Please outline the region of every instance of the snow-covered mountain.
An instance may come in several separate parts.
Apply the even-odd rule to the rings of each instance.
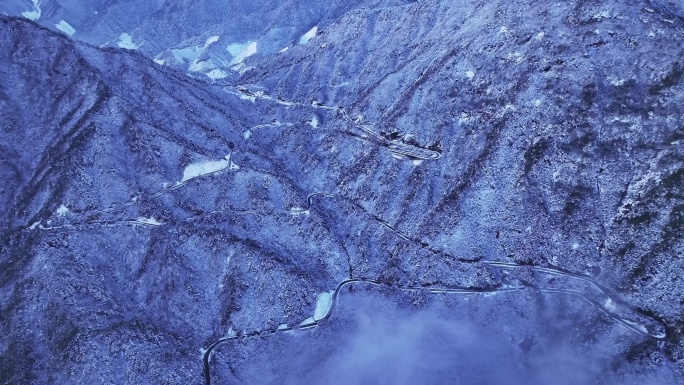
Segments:
[[[273,54],[299,44],[305,44],[316,32],[318,24],[331,22],[349,10],[357,8],[379,8],[405,4],[408,0],[366,0],[358,2],[337,1],[321,2],[316,0],[264,1],[247,2],[239,0],[206,0],[196,1],[160,0],[140,2],[127,0],[119,1],[88,0],[82,1],[32,0],[6,0],[0,7],[0,12],[33,20],[51,29],[58,30],[74,38],[94,45],[139,50],[159,64],[182,68],[190,72],[202,74],[214,79],[224,79],[231,72],[241,73],[251,68],[242,61],[253,54]]]
[[[684,380],[682,249],[684,200],[684,82],[684,17],[676,2],[497,1],[446,1],[288,2],[130,2],[4,1],[1,6],[0,38],[0,239],[0,383],[6,383],[415,384],[625,384],[675,384]]]

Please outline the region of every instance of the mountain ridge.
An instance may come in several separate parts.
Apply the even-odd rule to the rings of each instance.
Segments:
[[[566,364],[559,356],[589,357],[573,366],[581,383],[602,383],[633,371],[672,370],[681,378],[681,261],[682,162],[681,133],[681,27],[640,4],[564,4],[530,9],[526,2],[469,4],[466,9],[416,2],[401,8],[353,11],[322,29],[304,46],[245,59],[251,70],[214,81],[160,65],[144,54],[77,43],[26,20],[0,17],[3,46],[0,89],[2,123],[0,173],[17,182],[2,186],[0,264],[2,305],[0,365],[2,382],[69,382],[200,383],[203,375],[201,350],[232,331],[255,336],[215,348],[210,371],[220,383],[321,381],[340,358],[336,344],[372,338],[353,314],[391,308],[438,318],[479,331],[465,336],[479,342],[482,334],[507,343],[483,342],[513,367],[523,360],[531,372],[497,372],[523,384],[524,373],[544,384],[542,367]],[[301,324],[318,311],[318,298],[346,280],[361,277],[382,283],[381,288],[345,289],[334,315],[308,334],[261,337],[257,331]],[[525,286],[523,293],[449,297],[425,291],[401,292],[400,287],[503,288]],[[664,322],[668,338],[654,340],[633,331],[641,327],[657,336],[657,322]],[[312,354],[330,358],[319,366],[306,365]],[[421,149],[440,153],[423,159],[408,154]],[[631,331],[610,315],[637,325]],[[296,350],[312,349],[299,360]],[[597,363],[599,372],[584,368],[590,363]],[[258,377],[259,366],[270,376]]]

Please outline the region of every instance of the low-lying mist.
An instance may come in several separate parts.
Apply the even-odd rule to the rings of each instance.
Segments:
[[[525,302],[503,302],[476,296],[458,298],[450,302],[437,299],[419,308],[400,305],[383,295],[348,294],[342,296],[333,316],[316,329],[247,340],[223,347],[214,365],[232,367],[233,373],[217,368],[222,374],[216,383],[368,385],[448,384],[453,385],[619,385],[628,384],[651,385],[669,385],[677,383],[667,363],[657,358],[657,352],[643,353],[654,358],[651,363],[645,359],[626,361],[625,351],[652,346],[647,339],[607,322],[603,327],[616,327],[615,339],[600,341],[587,329],[586,338],[577,338],[586,325],[603,319],[568,319],[566,314],[560,314],[564,305],[552,297],[545,307],[544,323],[517,308]],[[570,321],[577,323],[578,327],[562,331]],[[598,311],[585,306],[582,314],[591,314]],[[553,317],[557,317],[558,324],[554,325]]]

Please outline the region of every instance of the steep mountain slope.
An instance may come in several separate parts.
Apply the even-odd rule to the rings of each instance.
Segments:
[[[388,152],[359,154],[355,161],[345,166],[342,188],[400,230],[444,250],[471,258],[496,258],[511,254],[522,261],[551,263],[579,271],[600,266],[627,290],[669,292],[674,296],[659,304],[661,314],[677,315],[677,292],[660,285],[679,282],[678,272],[683,267],[677,253],[680,237],[682,106],[682,63],[684,52],[678,44],[684,28],[681,18],[647,2],[638,5],[577,3],[535,8],[519,2],[508,5],[484,4],[427,6],[421,3],[391,9],[352,12],[329,27],[311,46],[291,50],[276,58],[253,62],[255,68],[238,81],[265,86],[270,93],[286,100],[318,100],[325,104],[345,107],[346,113],[391,136],[409,138],[425,147],[436,143],[442,150],[441,159],[410,168],[410,163],[390,162]],[[323,127],[339,127],[348,123],[333,118],[320,120]]]
[[[682,378],[682,193],[682,36],[684,23],[676,11],[654,2],[464,3],[418,1],[333,12],[307,44],[248,58],[250,70],[210,83],[153,62],[148,53],[87,46],[18,18],[0,18],[0,117],[0,173],[7,182],[0,189],[0,306],[0,377],[3,383],[258,383],[502,383],[671,383]],[[398,368],[388,373],[369,366]]]
[[[314,0],[245,2],[237,0],[201,0],[192,2],[173,0],[162,0],[139,2],[128,0],[103,1],[91,0],[72,2],[52,0],[6,0],[0,6],[0,13],[34,20],[46,27],[63,32],[75,39],[99,46],[112,46],[141,51],[159,63],[216,78],[224,78],[229,68],[237,68],[245,58],[254,54],[274,53],[298,43],[304,35],[318,24],[331,22],[349,10],[361,8],[380,8],[407,3],[411,0],[367,0],[355,2],[335,1],[322,3]]]
[[[269,149],[246,144],[226,159],[245,128],[269,121],[249,101],[160,67],[141,56],[77,46],[66,38],[16,19],[3,19],[4,58],[2,91],[3,143],[2,171],[8,183],[3,188],[2,284],[3,288],[3,382],[16,383],[35,381],[91,383],[101,376],[116,382],[153,382],[154,377],[187,383],[201,377],[201,367],[196,352],[215,331],[227,329],[233,309],[250,306],[251,298],[231,299],[245,284],[227,269],[227,258],[236,253],[244,257],[279,261],[285,277],[318,270],[312,257],[301,266],[289,262],[293,253],[303,257],[320,253],[315,244],[304,240],[323,235],[315,230],[299,236],[298,243],[268,244],[277,223],[291,221],[285,205],[306,200],[307,192],[285,175],[275,177]],[[168,357],[139,374],[131,357]],[[270,211],[284,209],[263,219],[259,216],[245,218],[244,209]],[[313,281],[302,276],[292,291],[306,290]],[[236,173],[240,162],[253,163],[256,167]],[[167,367],[177,360],[179,372],[169,372]],[[260,315],[248,313],[245,318],[262,322]],[[226,171],[216,176],[202,176],[209,171]],[[110,374],[101,371],[108,365],[115,365]],[[273,318],[283,318],[278,308]],[[92,372],[80,370],[91,365]],[[158,346],[151,351],[148,343]]]

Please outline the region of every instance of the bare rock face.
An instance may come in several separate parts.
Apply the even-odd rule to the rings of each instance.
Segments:
[[[305,16],[305,2],[278,3],[277,15],[296,10],[288,36],[270,48],[216,69],[226,76],[205,76],[180,65],[160,65],[160,51],[173,49],[174,39],[210,39],[205,18],[172,36],[161,22],[195,13],[169,1],[138,11],[167,15],[141,25],[138,36],[156,37],[154,49],[97,48],[17,17],[0,17],[0,193],[0,379],[2,383],[415,384],[675,384],[684,380],[683,312],[684,106],[684,20],[681,7],[663,2],[525,2],[378,1],[351,5],[334,2]],[[234,8],[239,21],[266,11],[269,1]],[[276,36],[277,27],[265,27],[259,36]],[[202,56],[219,63],[213,47]],[[205,17],[220,5],[206,1]],[[83,33],[81,41],[105,36]]]

